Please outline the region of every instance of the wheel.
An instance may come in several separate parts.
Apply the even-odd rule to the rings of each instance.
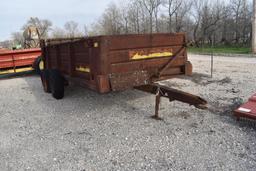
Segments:
[[[60,72],[58,70],[54,69],[53,70],[49,70],[49,77],[51,92],[53,97],[58,100],[63,98],[64,96],[64,79]]]
[[[40,73],[42,84],[45,92],[47,93],[51,93],[50,85],[49,78],[49,70],[41,70]]]
[[[39,56],[35,61],[33,65],[33,69],[34,68],[36,73],[39,75],[41,74],[41,72],[44,68],[44,66],[43,61],[41,56]]]

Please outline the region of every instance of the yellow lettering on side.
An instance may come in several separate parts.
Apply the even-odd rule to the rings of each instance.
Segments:
[[[82,72],[89,73],[91,72],[89,67],[83,67],[79,66],[81,67],[76,67],[76,71]]]
[[[94,48],[98,48],[99,46],[98,42],[95,42],[94,44]]]
[[[148,59],[153,58],[166,57],[173,56],[173,53],[171,52],[162,52],[158,53],[154,53],[147,55],[140,55],[139,53],[135,54],[132,58],[133,60]]]
[[[7,74],[19,73],[24,72],[31,71],[34,69],[30,67],[26,67],[28,68],[24,68],[14,69],[16,70],[13,69],[0,71],[0,75]]]

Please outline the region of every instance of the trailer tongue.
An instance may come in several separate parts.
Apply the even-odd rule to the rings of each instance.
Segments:
[[[170,102],[174,101],[178,101],[192,105],[197,108],[202,109],[207,109],[207,101],[198,96],[193,95],[189,93],[185,92],[158,84],[149,84],[151,85],[146,85],[138,87],[136,87],[136,89],[149,93],[154,94],[156,95],[155,110],[155,114],[153,117],[153,118],[158,119],[160,119],[159,114],[159,109],[161,97],[163,97],[168,98]]]

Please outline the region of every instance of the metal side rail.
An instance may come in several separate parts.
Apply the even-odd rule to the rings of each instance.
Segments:
[[[161,119],[159,116],[159,108],[161,100],[161,97],[169,98],[170,102],[175,101],[179,101],[197,107],[195,108],[203,109],[207,109],[207,101],[198,96],[185,92],[175,89],[165,86],[158,84],[149,84],[151,85],[147,85],[136,87],[134,88],[136,89],[145,92],[150,93],[156,95],[155,113],[156,114],[152,117],[156,119]]]

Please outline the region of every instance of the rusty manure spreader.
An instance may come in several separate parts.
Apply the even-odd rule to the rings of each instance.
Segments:
[[[53,98],[60,99],[64,98],[64,86],[69,85],[70,82],[93,90],[101,94],[117,91],[123,91],[129,89],[136,89],[156,95],[156,99],[155,114],[154,118],[159,119],[158,111],[161,97],[167,98],[171,101],[180,101],[196,107],[202,109],[206,108],[207,102],[203,99],[197,96],[158,84],[158,81],[166,80],[181,75],[192,75],[192,64],[188,61],[186,47],[186,37],[184,33],[179,33],[175,34],[153,34],[131,35],[105,36],[90,37],[84,38],[62,39],[41,40],[42,60],[44,67],[41,71],[41,76],[42,82],[45,92],[52,93]]]

